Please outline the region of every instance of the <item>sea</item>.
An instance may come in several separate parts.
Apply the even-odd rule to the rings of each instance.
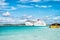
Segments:
[[[60,29],[58,28],[53,28],[55,29],[51,28],[50,28],[47,26],[0,26],[0,40],[60,40]]]

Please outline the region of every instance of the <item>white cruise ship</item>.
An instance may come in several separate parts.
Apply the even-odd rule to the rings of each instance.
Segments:
[[[26,21],[25,24],[27,26],[46,26],[46,23],[43,21],[39,19],[36,20],[38,21]]]

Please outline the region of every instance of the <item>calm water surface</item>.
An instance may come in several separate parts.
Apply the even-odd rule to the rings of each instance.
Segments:
[[[55,29],[48,28],[46,25],[46,27],[42,27],[34,26],[36,27],[30,26],[4,26],[0,27],[0,40],[60,40],[60,29],[55,28]]]

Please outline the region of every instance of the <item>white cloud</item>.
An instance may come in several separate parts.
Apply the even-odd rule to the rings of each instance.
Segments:
[[[58,16],[52,19],[56,20],[60,19],[60,16]]]
[[[3,21],[11,23],[9,22],[14,22],[16,21],[11,18],[4,18]]]
[[[9,7],[6,5],[0,5],[0,10],[4,10],[5,9]]]
[[[10,13],[8,12],[4,13],[3,12],[2,16],[10,16]]]
[[[32,19],[34,17],[32,15],[28,15],[25,14],[20,18],[25,19]]]
[[[43,19],[47,20],[47,23],[54,23],[59,22],[60,18],[60,16],[53,17],[53,15],[51,16],[45,16]]]
[[[34,6],[36,7],[40,7],[42,6],[36,5]]]
[[[46,16],[46,18],[49,18],[49,16]]]
[[[11,10],[16,10],[16,8],[15,7],[11,7]]]
[[[5,24],[10,23],[11,24],[15,24],[15,22],[16,20],[12,18],[10,18],[0,17],[0,22]]]
[[[33,16],[31,15],[29,16],[26,17],[28,18],[33,18]]]
[[[4,1],[6,0],[1,0],[0,2],[0,6],[8,5],[9,4]]]
[[[0,0],[0,10],[2,10],[6,8],[7,8],[8,5],[9,4],[4,1],[6,0]]]
[[[36,2],[47,1],[60,1],[60,0],[20,0],[17,2],[24,2],[22,3],[27,2]]]
[[[17,7],[22,8],[32,8],[34,6],[22,5],[17,5]]]
[[[40,2],[42,0],[20,0],[17,2],[24,2],[22,3],[29,2]]]
[[[45,8],[49,7],[47,6],[41,5],[43,6],[40,7]]]
[[[1,1],[6,1],[4,0],[0,0]]]
[[[13,6],[9,7],[11,6],[2,6],[4,7],[0,7],[0,10],[8,10],[6,11],[10,10],[8,11],[12,10],[16,10],[17,8]]]
[[[49,20],[53,19],[49,16],[45,16],[44,19]]]
[[[16,20],[16,23],[25,23],[27,21],[25,20]]]
[[[29,0],[27,0],[20,0],[18,1],[25,2]]]
[[[2,23],[9,24],[7,23],[14,24],[18,24],[26,22],[26,20],[16,19],[14,19],[10,17],[6,18],[4,17],[0,17],[0,22]]]
[[[30,2],[40,2],[42,0],[33,0]]]
[[[0,6],[8,5],[8,4],[4,2],[0,2]]]
[[[30,1],[28,0],[19,0],[17,2],[25,3]]]
[[[35,7],[42,8],[51,8],[53,6],[51,5],[35,5]]]
[[[52,0],[42,0],[45,1],[54,1]]]
[[[60,0],[53,0],[56,1],[60,1]]]

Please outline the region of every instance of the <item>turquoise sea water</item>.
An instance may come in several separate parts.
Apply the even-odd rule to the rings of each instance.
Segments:
[[[54,29],[46,27],[48,26],[44,27],[32,26],[1,26],[0,29],[0,40],[60,40],[60,29],[56,28]]]

